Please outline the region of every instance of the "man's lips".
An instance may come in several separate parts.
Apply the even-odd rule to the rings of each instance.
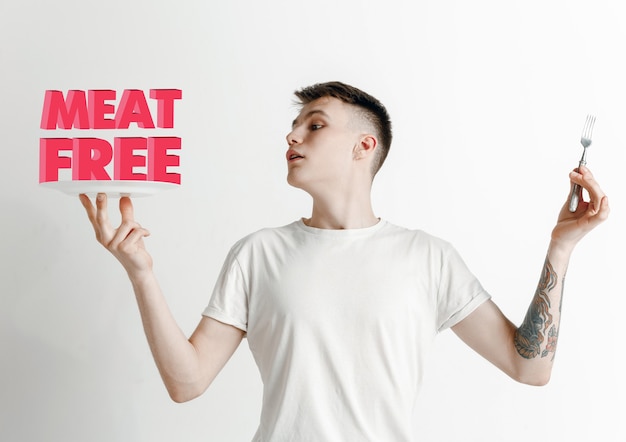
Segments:
[[[303,159],[305,157],[293,149],[289,149],[287,152],[286,157],[287,161],[290,162],[295,161],[299,159]]]

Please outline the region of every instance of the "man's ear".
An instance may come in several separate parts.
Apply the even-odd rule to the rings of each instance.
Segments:
[[[370,134],[362,135],[358,144],[355,146],[353,155],[355,160],[358,159],[362,159],[373,156],[378,144],[376,137]]]

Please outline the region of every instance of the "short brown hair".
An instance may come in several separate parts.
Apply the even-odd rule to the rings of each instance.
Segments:
[[[364,118],[373,125],[379,142],[379,146],[378,153],[373,164],[373,175],[376,174],[386,159],[392,140],[392,129],[389,115],[385,107],[379,100],[357,88],[337,81],[320,83],[297,90],[294,93],[299,100],[299,104],[304,105],[323,97],[331,97],[336,98],[345,103],[353,105],[360,109]]]

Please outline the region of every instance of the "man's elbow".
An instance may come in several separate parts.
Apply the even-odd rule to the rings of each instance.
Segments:
[[[183,388],[175,386],[170,386],[166,385],[167,391],[171,400],[177,403],[183,403],[188,402],[200,396],[206,389],[202,388],[196,388],[187,386]]]
[[[197,395],[188,395],[182,394],[175,392],[170,392],[168,391],[170,399],[174,402],[180,404],[191,401],[197,397]]]
[[[534,386],[539,387],[545,386],[549,383],[551,376],[551,372],[533,372],[531,373],[521,374],[513,377],[516,381],[526,385]]]

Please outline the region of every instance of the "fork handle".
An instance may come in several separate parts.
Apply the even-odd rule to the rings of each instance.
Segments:
[[[572,214],[573,213],[577,210],[579,203],[579,199],[580,185],[576,184],[575,183],[572,189],[569,201],[569,210]]]
[[[569,200],[569,210],[572,214],[573,213],[577,210],[579,203],[579,195],[581,187],[577,184],[575,184],[572,188],[571,194]],[[586,165],[586,161],[584,159],[579,162],[579,168],[582,166]]]

